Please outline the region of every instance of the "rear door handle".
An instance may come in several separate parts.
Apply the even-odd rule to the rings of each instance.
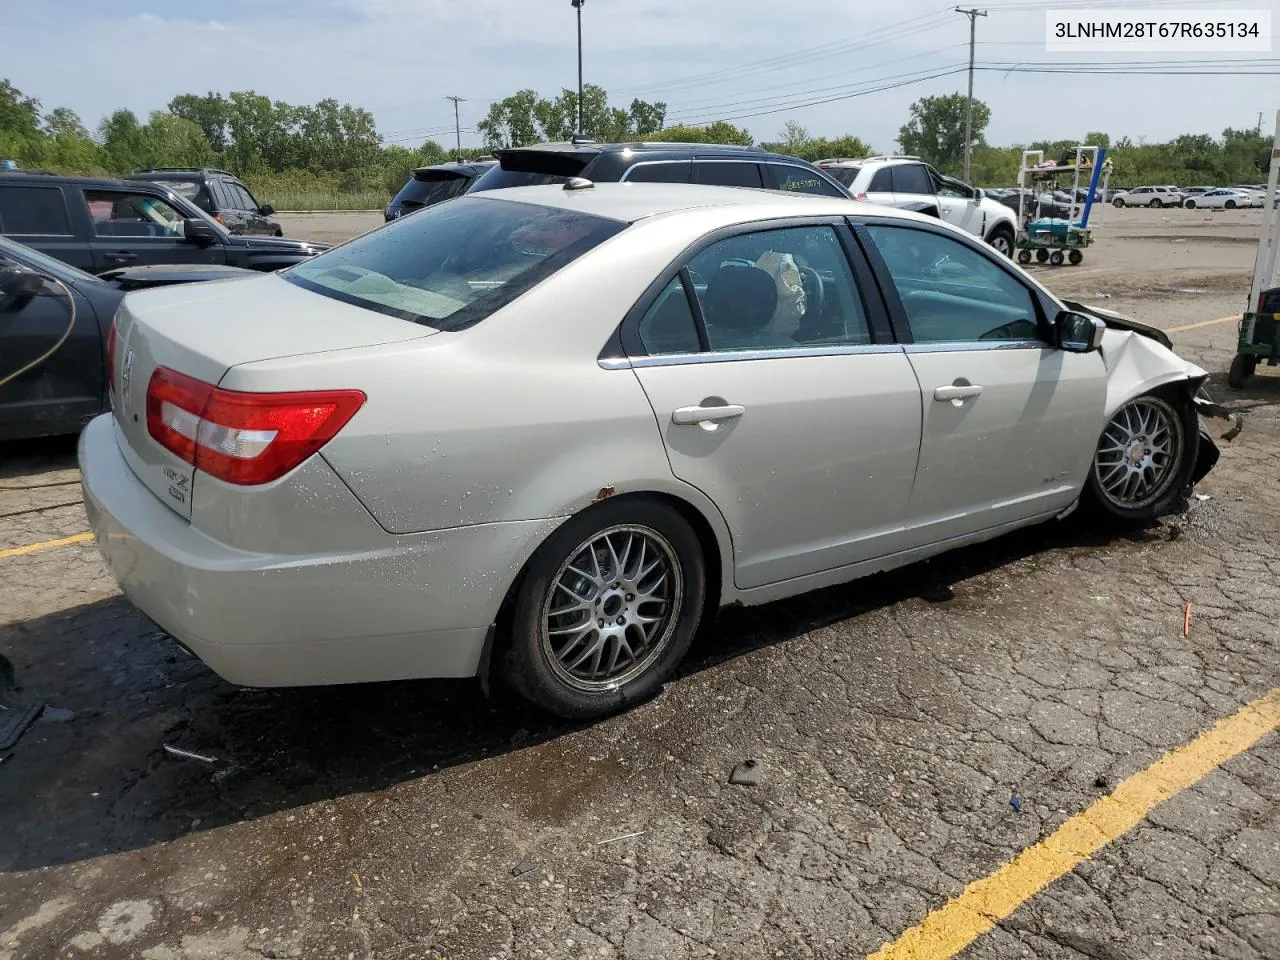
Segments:
[[[137,254],[130,252],[109,252],[104,254],[104,259],[109,262],[114,263],[129,263],[137,260]]]
[[[745,412],[745,406],[732,404],[713,406],[689,406],[677,408],[672,412],[672,422],[678,425],[689,425],[707,422],[717,422],[741,417]]]
[[[978,385],[948,385],[937,387],[934,392],[934,399],[938,401],[946,401],[961,400],[981,395],[983,388]]]

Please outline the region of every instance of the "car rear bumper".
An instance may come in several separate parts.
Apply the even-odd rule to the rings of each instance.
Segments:
[[[386,547],[320,555],[282,555],[238,550],[201,533],[167,507],[134,476],[119,449],[113,417],[105,415],[93,420],[80,436],[79,455],[86,510],[101,553],[127,599],[229,682],[250,686],[298,686],[433,677],[469,677],[477,674],[488,633],[504,594],[526,556],[556,525],[555,521],[486,524],[412,536],[387,535]]]

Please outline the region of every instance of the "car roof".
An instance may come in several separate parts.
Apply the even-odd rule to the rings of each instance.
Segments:
[[[729,144],[665,141],[592,142],[586,141],[572,142],[547,142],[493,151],[500,160],[503,155],[525,152],[566,153],[586,157],[604,153],[656,153],[660,152],[695,153],[708,156],[721,155],[739,157],[745,156],[762,157],[785,157],[789,159],[799,159],[757,147]]]
[[[88,176],[22,172],[0,173],[0,183],[17,181],[35,184],[47,184],[54,182],[132,190],[138,189],[140,184],[151,182],[151,178],[127,179],[96,177]],[[155,189],[163,189],[156,185]]]
[[[568,189],[560,185],[520,186],[470,194],[466,199],[499,200],[527,203],[576,211],[628,223],[659,216],[697,209],[723,209],[725,224],[755,220],[807,215],[824,216],[878,215],[937,224],[937,218],[845,198],[789,193],[764,189],[685,184],[602,182],[588,187]]]

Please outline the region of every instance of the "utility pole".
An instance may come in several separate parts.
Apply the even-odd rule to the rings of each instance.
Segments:
[[[460,125],[459,114],[459,102],[465,102],[464,98],[452,95],[444,98],[453,102],[455,109],[456,154],[455,159],[461,163]]]
[[[963,180],[969,183],[971,167],[974,64],[976,33],[976,17],[987,17],[987,11],[979,10],[975,8],[967,9],[956,7],[955,12],[966,15],[970,21],[969,63],[968,74],[968,96],[965,127],[964,162]]]
[[[578,135],[583,135],[583,55],[582,32],[582,7],[585,0],[571,0],[571,6],[577,10],[578,74],[577,117],[576,131]]]
[[[1264,115],[1262,111],[1259,111],[1258,116],[1258,120],[1256,130],[1257,135],[1261,135],[1262,124]]]

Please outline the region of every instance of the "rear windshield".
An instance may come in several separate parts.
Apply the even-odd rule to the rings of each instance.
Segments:
[[[832,166],[824,169],[846,187],[851,187],[858,175],[861,167],[853,166]]]
[[[201,184],[194,181],[167,180],[165,181],[157,181],[167,188],[189,200],[195,200],[201,189]]]
[[[470,177],[453,175],[435,176],[428,175],[426,179],[411,178],[402,188],[391,203],[410,208],[427,206],[464,193],[471,181]]]
[[[505,169],[499,165],[495,165],[477,180],[471,191],[476,192],[502,188],[566,183],[568,177],[558,175]]]
[[[481,320],[626,227],[622,222],[561,209],[523,203],[464,196],[448,203],[436,204],[283,271],[284,278],[318,294],[438,329],[457,329]]]

